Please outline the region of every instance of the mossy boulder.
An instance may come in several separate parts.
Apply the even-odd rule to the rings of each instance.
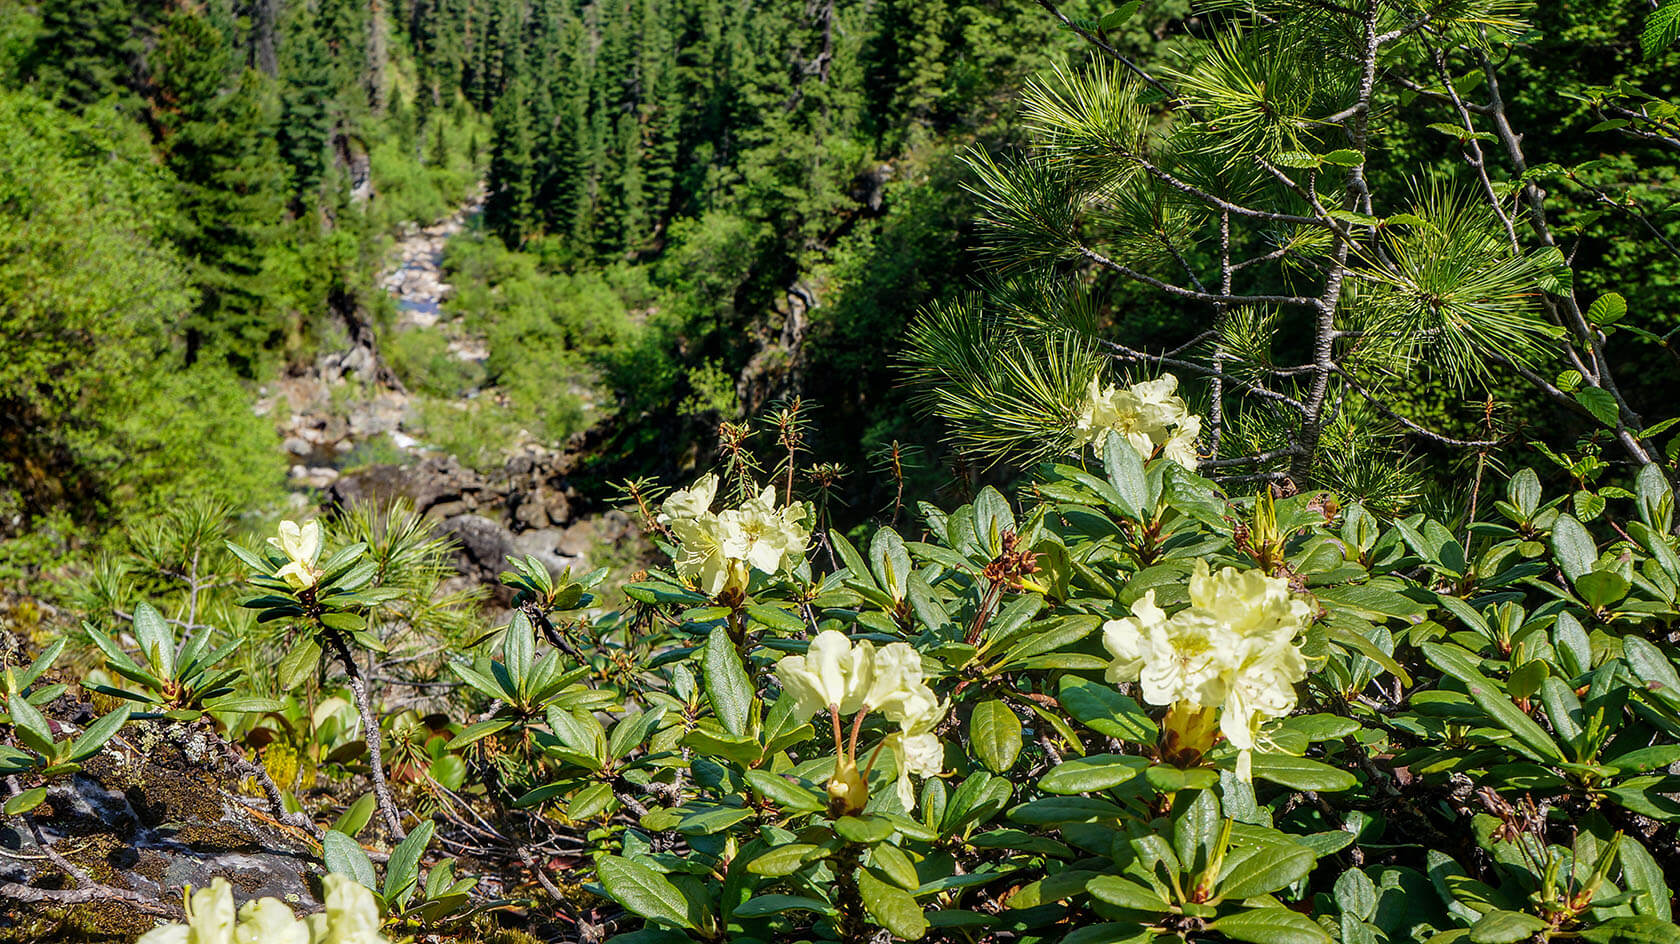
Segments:
[[[319,907],[311,876],[319,871],[310,842],[299,831],[274,823],[263,801],[243,795],[215,734],[202,728],[158,722],[134,723],[75,775],[52,782],[46,801],[32,812],[36,827],[51,849],[99,883],[167,905],[178,905],[186,887],[202,888],[219,876],[233,884],[237,901],[274,896],[303,912]],[[159,920],[128,901],[110,900],[71,904],[10,901],[0,894],[0,942],[132,940]],[[48,890],[75,889],[79,883],[47,859],[23,817],[0,817],[0,882]]]

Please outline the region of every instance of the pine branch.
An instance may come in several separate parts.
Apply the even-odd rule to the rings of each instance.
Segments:
[[[1151,363],[1205,376],[1213,373],[1213,367],[1165,355],[1156,355],[1130,347],[1121,343],[1104,339],[1098,343],[1112,351],[1118,358],[1132,362]],[[1299,412],[1304,412],[1305,408],[1299,401],[1265,387],[1227,374],[1225,382],[1259,398],[1281,404]]]

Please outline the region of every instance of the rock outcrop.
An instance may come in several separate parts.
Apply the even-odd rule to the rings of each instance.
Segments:
[[[463,575],[494,583],[511,555],[534,555],[554,574],[570,567],[575,574],[592,569],[591,552],[601,545],[633,540],[638,528],[628,515],[612,510],[585,515],[590,510],[569,481],[570,454],[517,455],[501,469],[487,475],[465,466],[452,457],[431,457],[409,466],[377,465],[340,476],[324,490],[328,503],[341,506],[360,501],[387,501],[401,497],[438,521],[438,530],[455,538],[461,546],[458,564]]]
[[[301,912],[319,907],[312,876],[319,873],[316,857],[299,831],[273,823],[262,800],[242,796],[220,741],[209,731],[163,722],[131,723],[78,773],[52,781],[46,800],[33,811],[34,831],[18,816],[0,824],[0,882],[39,892],[47,901],[0,895],[0,942],[33,942],[51,940],[131,940],[178,907],[184,887],[203,888],[216,876],[230,880],[237,900],[275,896]],[[85,881],[66,874],[41,847],[36,830],[51,852],[85,874]],[[152,908],[114,897],[111,891],[136,895]],[[91,898],[86,901],[54,901],[51,896],[74,898],[79,890]]]

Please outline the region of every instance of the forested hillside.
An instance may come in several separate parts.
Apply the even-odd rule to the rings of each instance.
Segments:
[[[1015,84],[1071,49],[1074,38],[1032,10],[1008,3],[731,4],[699,2],[124,2],[58,0],[5,7],[6,140],[15,172],[8,259],[8,331],[22,342],[5,386],[7,497],[14,533],[56,533],[58,552],[81,539],[74,521],[99,512],[136,513],[190,495],[242,504],[276,497],[284,469],[267,427],[244,404],[277,376],[302,372],[323,352],[364,345],[391,366],[364,379],[414,387],[413,430],[474,461],[495,463],[519,430],[552,444],[609,415],[599,452],[614,475],[680,467],[711,451],[715,427],[797,394],[819,414],[821,448],[857,467],[894,438],[918,439],[896,405],[885,343],[923,302],[957,290],[967,277],[969,204],[961,190],[960,147],[1008,142]],[[437,335],[392,331],[391,306],[373,283],[386,245],[400,225],[430,223],[468,199],[480,179],[488,190],[479,230],[449,246],[445,267],[457,290],[446,314],[486,341],[489,359],[464,363],[443,353]],[[501,407],[457,409],[482,386]],[[110,260],[93,281],[80,278],[90,259]],[[86,225],[85,211],[134,221]]]
[[[326,348],[366,335],[379,310],[370,278],[381,250],[380,234],[402,219],[442,215],[478,175],[469,151],[476,120],[465,105],[423,122],[414,106],[412,64],[392,23],[362,3],[178,4],[70,1],[0,8],[4,45],[5,252],[0,254],[4,331],[12,341],[0,390],[8,532],[43,535],[44,554],[83,539],[78,530],[98,516],[138,514],[184,498],[208,498],[239,506],[276,499],[284,472],[273,426],[250,410],[256,386]],[[422,125],[434,147],[421,154]]]
[[[467,24],[430,42],[431,80],[490,113],[487,227],[511,251],[537,258],[538,307],[594,281],[611,284],[624,312],[590,309],[557,331],[540,312],[504,318],[497,330],[541,359],[559,347],[580,352],[618,398],[622,420],[607,451],[645,469],[649,446],[708,449],[717,422],[756,415],[773,401],[799,395],[816,404],[827,450],[855,465],[915,425],[897,412],[885,344],[919,305],[956,289],[969,273],[968,201],[962,192],[958,150],[977,142],[993,148],[1011,141],[1012,90],[1019,78],[1073,50],[1073,38],[1028,7],[1010,3],[890,3],[732,4],[705,2],[491,4],[473,20],[459,7],[438,6],[437,17]],[[471,261],[512,294],[531,278],[516,260],[494,248]]]
[[[183,944],[890,944],[1680,944],[1680,408],[1680,0],[1068,0],[0,0],[0,941]]]

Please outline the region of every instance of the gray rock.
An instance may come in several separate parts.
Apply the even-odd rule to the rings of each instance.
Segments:
[[[445,519],[470,513],[474,508],[467,502],[462,500],[450,500],[431,505],[427,510],[431,514],[441,519]]]
[[[500,573],[507,569],[507,558],[518,550],[513,535],[499,523],[479,515],[463,514],[448,518],[439,525],[439,531],[454,537],[459,542],[460,548],[457,558],[457,569],[466,576],[474,576],[485,582],[495,582]]]
[[[377,465],[342,476],[333,485],[329,497],[338,505],[360,500],[388,501],[394,498],[409,498],[418,510],[440,517],[447,517],[476,505],[467,497],[489,488],[489,483],[479,474],[462,466],[452,457],[427,458],[411,466]]]
[[[518,554],[531,556],[541,561],[551,574],[557,576],[568,568],[575,574],[580,574],[588,570],[588,562],[579,556],[560,553],[559,547],[565,537],[565,532],[559,529],[546,528],[521,532],[512,538]]]
[[[52,781],[45,802],[34,811],[42,839],[97,881],[166,905],[180,902],[184,887],[204,888],[217,876],[229,880],[237,903],[260,897],[276,897],[302,913],[320,907],[311,877],[320,871],[305,841],[256,814],[236,790],[240,778],[230,770],[215,734],[183,725],[152,722],[133,724],[75,775]],[[151,928],[157,919],[121,902],[100,901],[71,905],[50,905],[0,900],[0,940],[8,926],[27,927],[38,935],[34,940],[129,939]],[[40,888],[56,888],[62,877],[40,852],[38,843],[15,817],[0,825],[0,880]]]
[[[543,503],[543,508],[550,523],[560,525],[568,523],[573,516],[570,500],[564,492],[544,490],[540,493]]]
[[[286,438],[283,444],[286,451],[296,456],[307,456],[315,449],[311,442],[299,436],[294,435]]]
[[[513,520],[517,524],[528,529],[546,528],[550,523],[563,523],[568,512],[568,505],[565,496],[540,487],[534,491],[513,493],[509,497]],[[560,510],[561,517],[556,521],[552,512],[557,506]]]

